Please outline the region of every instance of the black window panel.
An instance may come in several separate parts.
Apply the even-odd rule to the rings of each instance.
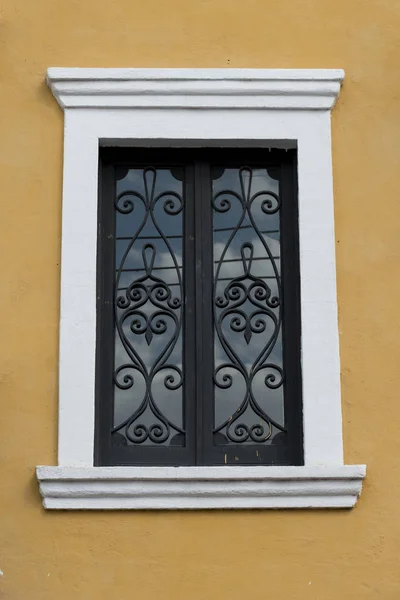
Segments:
[[[105,465],[147,465],[303,464],[301,393],[298,225],[295,151],[215,148],[211,149],[103,149],[100,156],[98,267],[98,306],[95,463]]]

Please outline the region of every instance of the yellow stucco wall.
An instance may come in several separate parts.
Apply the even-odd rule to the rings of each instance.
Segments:
[[[400,599],[400,528],[399,505],[400,475],[400,200],[399,187],[400,125],[400,2],[396,0],[150,0],[3,0],[0,15],[0,445],[1,456],[0,533],[0,598],[6,600],[123,599],[242,600],[246,598],[279,598],[283,600]],[[44,512],[33,473],[36,464],[56,464],[57,367],[63,114],[43,81],[46,67],[51,66],[222,67],[344,67],[347,77],[338,103],[333,112],[333,149],[345,453],[347,463],[368,463],[368,475],[361,500],[353,511],[117,513]]]

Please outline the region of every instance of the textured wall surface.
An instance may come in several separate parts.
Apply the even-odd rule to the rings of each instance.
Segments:
[[[295,600],[400,599],[399,516],[400,456],[400,318],[400,213],[399,190],[400,122],[398,65],[400,60],[400,3],[395,0],[250,0],[244,3],[230,0],[149,0],[145,2],[90,0],[3,0],[0,15],[0,422],[1,482],[0,509],[0,597],[5,600],[99,600],[112,598],[237,600],[254,596]],[[345,458],[347,463],[368,463],[368,473],[362,496],[354,511],[163,513],[46,513],[41,507],[34,470],[36,464],[56,464],[57,367],[63,114],[43,81],[46,67],[53,66],[344,68],[347,76],[332,121]]]

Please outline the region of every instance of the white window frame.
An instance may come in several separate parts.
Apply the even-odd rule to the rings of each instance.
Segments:
[[[365,465],[343,465],[339,350],[337,312],[330,112],[338,96],[344,74],[341,70],[180,69],[115,69],[49,68],[47,75],[48,84],[65,114],[62,237],[58,466],[39,466],[37,471],[44,507],[49,508],[78,509],[175,508],[247,508],[352,507],[360,494]],[[94,467],[96,305],[96,268],[99,147],[105,145],[130,146],[241,146],[298,148],[299,236],[300,249],[304,466],[289,467]]]

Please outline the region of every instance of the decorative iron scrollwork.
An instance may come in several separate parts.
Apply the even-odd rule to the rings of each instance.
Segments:
[[[150,167],[142,170],[142,193],[136,189],[123,191],[115,199],[115,209],[120,216],[128,215],[134,211],[144,214],[141,221],[127,244],[117,268],[115,291],[115,324],[117,341],[121,344],[129,360],[115,366],[114,383],[116,390],[128,391],[143,390],[135,395],[136,407],[132,414],[112,429],[113,439],[117,445],[122,445],[121,436],[125,438],[125,443],[138,444],[148,443],[161,444],[171,442],[171,435],[181,434],[182,439],[185,432],[183,428],[166,416],[159,406],[159,402],[154,391],[155,380],[169,392],[179,390],[183,385],[183,369],[169,360],[176,346],[181,332],[183,315],[183,292],[181,268],[161,221],[175,217],[183,211],[183,197],[174,190],[156,192],[157,170]],[[157,268],[163,273],[162,266],[155,267],[160,246],[164,257],[168,257],[169,266],[165,267],[175,281],[173,285],[155,274]],[[125,268],[133,254],[137,257],[141,244],[142,267],[135,269]],[[132,271],[133,280],[125,287],[120,286],[122,274]],[[140,350],[143,338],[151,351],[154,343],[157,351],[149,352],[145,358]],[[134,272],[144,272],[142,276],[136,278]],[[156,243],[149,242],[149,238],[156,238]],[[160,218],[160,203],[164,217]],[[145,231],[155,233],[150,236]]]
[[[271,438],[274,426],[279,432],[285,432],[285,427],[267,413],[263,405],[265,393],[272,394],[284,385],[284,369],[271,359],[281,331],[281,281],[277,260],[260,228],[259,221],[253,213],[257,210],[265,215],[275,215],[280,210],[280,199],[278,194],[269,190],[259,190],[252,192],[253,170],[247,167],[236,170],[238,189],[224,189],[214,194],[213,199],[214,214],[234,215],[235,223],[216,262],[214,282],[214,296],[213,307],[216,342],[223,359],[215,363],[214,384],[218,390],[234,390],[233,399],[238,398],[238,390],[244,390],[230,416],[215,425],[214,434],[220,437],[222,433],[230,442],[240,444],[245,442],[264,443]],[[221,276],[221,272],[228,262],[241,264],[242,274],[232,277],[222,289],[222,282],[228,278]],[[253,273],[255,260],[268,264],[270,285],[260,276]],[[246,349],[258,335],[262,340],[262,346],[255,358],[251,358],[251,353]],[[259,380],[263,376],[264,392],[260,389]],[[259,256],[255,256],[255,244],[259,249]],[[237,258],[225,260],[228,254]],[[243,242],[244,231],[247,238]]]

